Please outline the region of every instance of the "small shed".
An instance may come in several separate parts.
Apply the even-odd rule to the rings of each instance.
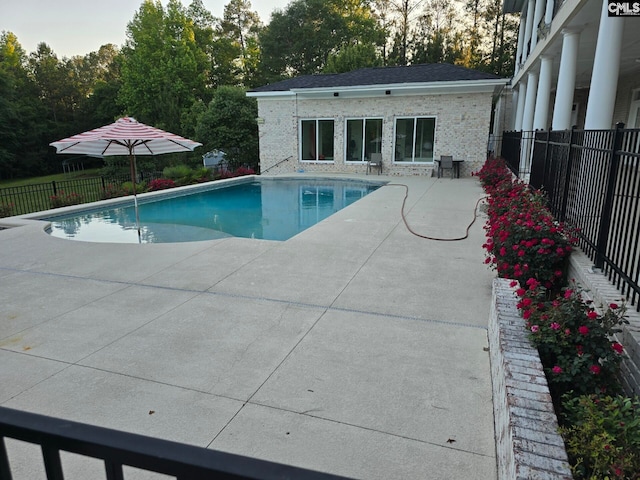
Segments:
[[[208,168],[215,169],[222,169],[225,164],[225,152],[220,150],[215,149],[206,153],[202,156],[203,160],[203,165]]]

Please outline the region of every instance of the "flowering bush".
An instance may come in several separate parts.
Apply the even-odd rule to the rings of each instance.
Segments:
[[[172,188],[176,186],[174,181],[170,179],[159,178],[149,182],[148,189],[150,191],[154,191]]]
[[[519,181],[512,181],[511,173],[500,160],[490,159],[477,174],[486,191],[489,195],[487,211],[489,218],[485,226],[487,241],[483,246],[486,250],[487,256],[485,262],[495,269],[500,277],[515,279],[523,285],[528,278],[533,278],[549,289],[556,287],[564,282],[566,262],[575,240],[569,233],[565,226],[555,220],[546,206],[545,196],[539,191],[531,191],[527,185]]]
[[[127,195],[120,185],[111,184],[107,184],[103,190],[101,195],[102,199],[108,199],[115,198]]]
[[[577,398],[567,399],[564,403],[564,422],[567,426],[561,427],[561,432],[565,440],[567,453],[571,461],[572,469],[575,478],[595,479],[640,479],[640,399],[620,396],[608,396],[586,395]]]
[[[492,190],[493,188],[497,188],[504,182],[510,182],[512,176],[510,171],[506,165],[504,159],[498,158],[488,158],[479,171],[471,174],[478,177],[482,186],[486,190]],[[486,193],[491,193],[490,191]]]
[[[238,167],[235,171],[226,170],[219,172],[219,178],[223,179],[226,178],[230,178],[242,176],[255,174],[255,171],[251,168],[242,166],[244,167]]]
[[[513,279],[511,286],[517,287],[518,303],[532,342],[538,349],[554,404],[562,422],[561,430],[575,479],[640,479],[640,399],[610,395],[621,391],[618,375],[624,347],[612,338],[626,322],[623,307],[613,303],[601,314],[574,288],[565,288],[565,265],[575,241],[565,227],[553,219],[540,192],[531,191],[527,185],[513,180],[510,172],[501,159],[489,159],[477,174],[488,196],[487,241],[484,246],[487,251],[486,263],[497,270],[499,276]]]
[[[50,202],[51,208],[56,208],[73,205],[81,204],[84,201],[81,195],[73,192],[69,193],[65,193],[64,191],[60,190],[57,195],[50,195]]]
[[[624,307],[612,303],[603,314],[599,314],[590,304],[584,301],[580,292],[575,289],[568,288],[562,289],[562,294],[551,300],[546,299],[546,294],[535,279],[530,279],[527,283],[527,289],[521,288],[517,290],[520,300],[517,305],[525,319],[531,341],[537,347],[553,398],[558,399],[565,393],[571,391],[576,395],[599,393],[619,393],[620,387],[616,378],[622,358],[623,346],[616,341],[611,339],[614,334],[621,331],[620,326],[628,321],[624,319]]]
[[[0,218],[8,217],[13,215],[13,211],[14,205],[15,204],[11,203],[6,204],[0,203]]]

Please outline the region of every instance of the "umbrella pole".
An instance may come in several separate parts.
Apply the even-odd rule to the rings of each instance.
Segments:
[[[136,178],[136,173],[135,162],[136,164],[135,154],[130,153],[130,171],[132,182],[133,191],[134,199],[134,206],[136,223],[136,227],[138,235],[138,242],[141,243],[141,233],[139,217],[137,197]]]

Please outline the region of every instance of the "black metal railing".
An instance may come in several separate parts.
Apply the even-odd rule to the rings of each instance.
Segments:
[[[520,157],[522,137],[522,131],[503,132],[501,147],[499,151],[505,160],[508,167],[515,175],[520,176]]]
[[[56,206],[54,197],[58,198],[59,203],[64,203],[64,199],[72,195],[77,199],[77,203],[86,203],[106,199],[106,191],[110,185],[118,186],[130,180],[129,173],[110,177],[103,176],[80,179],[58,181],[20,186],[0,188],[0,212],[6,214],[0,216],[19,215],[26,214],[49,209]],[[143,180],[148,181],[161,177],[161,172],[147,172],[140,175],[139,181]]]
[[[529,182],[532,187],[546,191],[550,207],[555,217],[578,231],[579,246],[606,275],[636,309],[640,310],[640,129],[624,129],[624,124],[618,124],[615,130],[586,130],[542,131],[535,132],[532,145],[526,145],[524,141],[517,147],[517,136],[508,131],[505,135],[514,139],[510,150],[503,150],[503,155],[509,165],[518,165],[517,172],[522,175],[523,170],[520,156],[526,151],[531,157]]]
[[[12,480],[11,459],[7,453],[5,438],[13,439],[40,445],[43,457],[34,461],[42,461],[48,480],[65,480],[60,453],[69,452],[104,461],[106,480],[120,480],[124,478],[123,465],[175,477],[179,480],[242,479],[271,479],[336,480],[347,478],[338,476],[238,455],[80,423],[7,408],[0,406],[0,480]]]
[[[263,174],[276,167],[294,158],[293,156],[289,156],[277,162],[273,165],[269,166],[268,168],[263,171],[264,170],[260,170],[260,173]]]

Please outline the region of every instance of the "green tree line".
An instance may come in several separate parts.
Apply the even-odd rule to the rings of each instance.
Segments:
[[[124,46],[108,44],[83,56],[59,57],[44,41],[28,54],[11,31],[0,32],[0,179],[34,176],[60,171],[61,160],[49,146],[50,142],[113,122],[118,117],[129,114],[140,121],[202,142],[204,146],[189,159],[198,164],[202,153],[215,148],[227,151],[234,163],[254,165],[258,162],[257,109],[255,99],[245,97],[245,90],[301,74],[338,73],[364,67],[444,62],[453,63],[507,77],[512,73],[517,31],[517,18],[502,13],[501,0],[292,0],[286,8],[273,10],[268,25],[263,22],[248,0],[229,0],[221,19],[215,17],[197,0],[186,6],[179,0],[169,0],[165,8],[159,0],[144,0],[127,26]],[[150,160],[149,168],[160,168],[176,160],[171,155]]]

